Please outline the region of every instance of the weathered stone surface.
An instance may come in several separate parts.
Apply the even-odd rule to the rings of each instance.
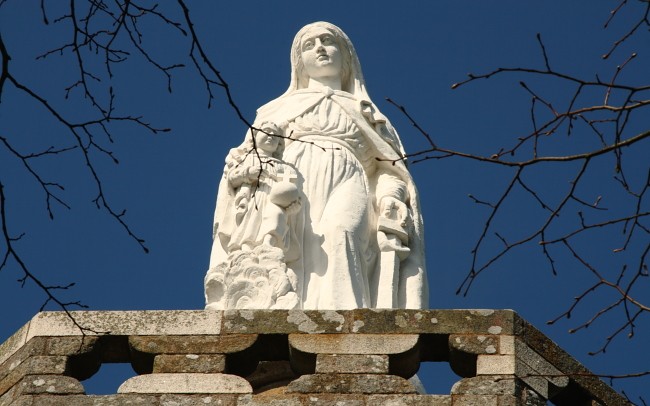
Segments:
[[[414,348],[417,343],[419,336],[415,334],[348,334],[344,335],[330,334],[307,335],[301,334],[289,334],[289,344],[294,348],[306,353],[319,354],[399,354],[409,351]]]
[[[389,369],[389,359],[388,355],[357,355],[335,354],[317,354],[315,373],[360,373],[383,374],[387,374]]]
[[[10,388],[10,389],[6,391],[2,394],[0,394],[0,406],[2,406],[9,405],[15,398],[14,394],[15,395],[19,387],[15,385]]]
[[[352,333],[384,333],[388,331],[399,333],[448,334],[512,334],[513,326],[514,312],[509,310],[414,310],[392,309],[358,309],[346,311],[315,311],[291,310],[287,311],[259,310],[230,310],[224,312],[222,331],[226,333]]]
[[[473,354],[494,354],[499,353],[499,345],[500,343],[499,336],[489,335],[458,335],[454,334],[449,336],[449,345],[456,350]]]
[[[479,355],[477,359],[477,375],[502,375],[515,374],[516,366],[515,355]]]
[[[454,397],[454,406],[456,405],[456,399],[455,395],[460,395],[467,396],[468,401],[475,401],[489,395],[489,399],[493,399],[493,395],[499,395],[496,397],[498,406],[545,406],[547,401],[522,383],[523,381],[511,375],[495,375],[493,376],[481,376],[470,378],[465,378],[456,383],[452,388],[451,392]]]
[[[83,357],[95,350],[99,337],[85,336],[72,336],[70,337],[33,337],[22,347],[15,351],[13,355],[0,364],[0,394],[4,392],[8,379],[12,379],[14,383],[23,375],[29,373],[33,374],[46,373],[60,373],[49,370],[34,370],[30,372],[32,364],[21,365],[32,357],[52,355],[53,356],[61,356],[70,355],[69,362],[66,366],[66,374],[79,378],[76,374],[78,364],[74,362],[80,357]],[[81,361],[87,364],[87,359]],[[97,358],[97,363],[99,366],[99,358]],[[67,370],[72,366],[71,370]]]
[[[521,379],[541,395],[545,398],[550,398],[560,388],[566,387],[569,382],[569,378],[534,351],[519,339],[514,339],[514,355],[479,355],[477,361],[477,375],[513,375]]]
[[[155,357],[153,367],[153,373],[221,373],[225,371],[225,355],[221,354],[183,354],[179,355],[165,354],[160,354]]]
[[[531,390],[528,390],[518,396],[508,395],[497,395],[497,402],[498,406],[546,406],[552,404],[547,402],[547,400],[542,398],[535,394],[535,392]],[[578,404],[587,406],[583,403],[582,403]],[[567,405],[573,405],[571,402]]]
[[[498,397],[494,395],[462,395],[460,396],[452,396],[452,402],[453,406],[498,406]]]
[[[282,394],[278,395],[242,395],[238,397],[237,404],[239,406],[302,406],[304,405],[302,397],[298,396],[289,396]]]
[[[514,317],[515,313],[510,310],[433,310],[371,309],[357,309],[345,314],[351,328],[350,332],[359,333],[384,333],[388,331],[403,333],[442,334],[512,334]]]
[[[94,336],[74,336],[72,337],[47,337],[45,344],[45,351],[44,355],[78,355],[90,352],[94,350],[100,339],[100,337]]]
[[[93,401],[92,406],[109,406],[132,405],[160,405],[160,397],[155,395],[145,395],[137,394],[121,395],[117,394],[115,395],[101,395],[87,396]]]
[[[280,334],[295,333],[348,333],[345,315],[349,313],[345,311],[317,310],[304,311],[300,310],[224,310],[222,330],[224,334],[233,333],[257,333],[261,334],[268,333]]]
[[[3,394],[18,382],[26,375],[51,374],[57,374],[62,375],[66,369],[67,357],[61,356],[33,356],[28,358],[18,365],[0,380],[0,394]]]
[[[159,405],[159,397],[154,395],[75,395],[63,396],[40,395],[36,396],[31,396],[31,401],[30,406],[112,406],[133,405],[150,406]]]
[[[532,390],[528,388],[523,388],[519,394],[518,399],[520,405],[529,406],[546,406],[547,402],[545,398],[543,398]],[[509,401],[508,396],[499,396],[499,406],[507,406],[507,400]],[[516,402],[510,402],[514,406],[518,406]]]
[[[356,395],[327,394],[324,394],[313,394],[303,398],[303,404],[311,406],[362,406],[366,405],[362,396]]]
[[[29,328],[29,323],[28,323],[22,327],[15,333],[5,341],[0,344],[0,365],[2,364],[17,351],[26,344],[27,340],[27,335]]]
[[[178,310],[180,311],[74,311],[70,313],[77,323],[87,329],[84,333],[88,335],[106,334],[117,335],[193,335],[220,334],[221,312],[210,311]],[[75,325],[67,314],[62,312],[41,312],[32,318],[26,340],[39,336],[83,336],[82,331]]]
[[[542,357],[547,360],[556,368],[569,376],[588,393],[591,393],[600,403],[610,405],[626,405],[630,403],[599,378],[595,376],[586,368],[558,346],[551,340],[533,326],[518,315],[515,315],[515,335]]]
[[[18,385],[19,388],[17,394],[35,394],[33,395],[40,394],[80,394],[84,393],[84,389],[80,382],[73,378],[65,376],[53,375],[26,375]]]
[[[499,353],[503,355],[510,355],[515,354],[515,336],[509,335],[500,335],[499,338]]]
[[[7,402],[5,404],[2,397],[0,397],[0,405],[3,406],[32,406],[33,404],[33,398],[35,398],[31,395],[24,395],[16,398],[12,400],[10,399],[5,401]]]
[[[6,358],[4,362],[0,364],[0,381],[4,379],[7,375],[27,359],[32,356],[45,354],[46,339],[41,337],[42,338],[36,338],[31,340],[22,347],[17,348],[10,357]]]
[[[379,383],[369,377],[387,377],[384,362],[388,357],[388,373],[409,378],[422,361],[449,362],[457,367],[460,361],[466,361],[468,379],[461,380],[452,390],[455,404],[497,400],[498,406],[543,405],[542,395],[559,404],[625,405],[629,403],[538,331],[510,311],[468,310],[381,310],[361,309],[350,311],[231,311],[222,318],[220,312],[128,312],[119,318],[116,312],[77,312],[79,320],[92,321],[91,327],[116,325],[115,334],[83,336],[64,322],[65,315],[50,312],[39,314],[0,348],[0,405],[13,404],[118,405],[126,402],[157,405],[165,392],[169,406],[177,402],[199,403],[210,397],[214,403],[246,401],[251,404],[310,404],[312,398],[345,402],[363,399],[368,406],[398,399],[411,404],[449,404],[451,397],[433,398],[403,393],[402,381],[393,376]],[[203,392],[169,394],[186,384],[158,384],[158,392],[146,394],[133,392],[107,396],[85,396],[78,381],[92,375],[103,362],[130,362],[143,373],[161,372],[136,379],[151,379],[196,373],[204,378],[212,372],[224,370],[224,357],[226,371],[235,375],[235,383],[244,383],[242,376],[247,376],[245,392],[253,395],[207,393]],[[52,394],[43,388],[48,379],[58,379],[64,394],[54,385]],[[405,337],[412,337],[409,346],[402,347]],[[44,329],[50,321],[53,331]],[[36,380],[39,385],[30,384],[27,379]],[[324,398],[318,391],[330,391]],[[298,374],[315,374],[305,377],[297,378]]]
[[[569,377],[559,375],[555,373],[551,376],[546,376],[543,374],[534,370],[528,366],[518,358],[515,371],[515,375],[532,388],[546,399],[548,399],[550,393],[557,387],[552,382],[562,382],[561,388],[567,385],[569,380]]]
[[[157,374],[141,375],[133,377],[124,382],[118,389],[118,393],[219,393],[252,393],[252,386],[244,379],[234,375],[222,374],[181,373],[168,373],[164,374]]]
[[[25,373],[36,374],[64,374],[68,357],[64,356],[33,356],[20,365],[17,369],[23,369]]]
[[[523,371],[520,375],[527,373],[531,375],[542,375],[554,385],[558,387],[564,387],[568,385],[570,379],[566,376],[562,376],[564,374],[522,341],[518,339],[515,339],[515,353],[518,360],[519,360],[529,367],[533,371]]]
[[[315,374],[311,375],[304,375],[290,383],[287,387],[287,393],[363,393],[367,394],[374,393],[394,394],[411,393],[415,393],[416,391],[412,384],[403,378],[392,375],[354,374]]]
[[[500,406],[519,406],[518,403],[521,403],[517,397],[513,395],[499,395],[497,398],[497,405]]]
[[[366,404],[374,406],[452,406],[451,395],[369,395],[366,400],[367,400]]]
[[[191,395],[165,394],[160,396],[159,405],[162,406],[233,406],[237,405],[237,395],[227,395],[223,394],[215,395],[214,394],[208,395]]]
[[[517,391],[518,380],[512,376],[506,375],[495,375],[493,376],[483,376],[468,378],[464,378],[455,383],[451,389],[451,394],[484,395],[482,394],[497,395],[515,395]]]
[[[138,351],[146,353],[155,354],[227,354],[242,351],[252,346],[258,338],[258,334],[242,334],[238,335],[220,335],[198,336],[133,336],[129,337],[129,345]]]

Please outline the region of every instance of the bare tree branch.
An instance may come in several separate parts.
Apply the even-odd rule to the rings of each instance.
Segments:
[[[596,73],[595,79],[586,79],[554,69],[540,34],[536,38],[542,54],[543,68],[529,67],[501,67],[482,74],[469,74],[466,79],[451,86],[455,90],[481,80],[516,78],[530,101],[531,132],[515,138],[512,146],[496,146],[496,152],[488,156],[441,146],[417,122],[404,106],[388,99],[423,137],[425,148],[405,156],[413,163],[453,158],[477,162],[485,166],[513,168],[509,179],[492,202],[469,195],[474,202],[490,208],[471,253],[471,264],[456,293],[467,295],[479,275],[495,267],[496,263],[517,248],[536,242],[554,275],[568,265],[557,259],[566,253],[591,275],[592,282],[578,295],[564,312],[548,323],[553,324],[562,319],[569,319],[580,308],[582,313],[591,312],[591,316],[571,329],[571,333],[587,328],[616,310],[619,320],[600,348],[590,354],[604,353],[614,339],[625,332],[632,338],[640,318],[650,313],[646,294],[648,277],[649,225],[650,213],[647,194],[650,187],[650,168],[644,163],[647,175],[639,181],[639,173],[629,176],[624,151],[643,151],[650,137],[650,130],[641,118],[649,116],[650,85],[621,83],[622,71],[631,67],[638,54],[634,52],[615,68],[610,80],[603,82]],[[544,213],[538,225],[528,229],[518,229],[524,234],[514,238],[500,229],[499,219],[508,218],[509,214],[504,208],[517,192],[525,192]],[[619,256],[620,270],[611,278],[612,271],[599,269],[590,262],[591,251],[583,249],[581,242],[605,229],[613,245],[609,254]],[[642,26],[650,27],[649,15],[650,3],[646,3],[641,17],[631,29],[619,38],[605,57],[610,57],[619,45],[639,33]],[[553,180],[552,186],[529,178],[532,168],[561,168],[566,177]],[[584,140],[578,152],[566,153],[567,149],[546,146],[561,133]],[[543,88],[549,81],[558,82],[571,92],[563,99],[555,94],[550,100],[534,88]],[[613,182],[620,187],[604,190],[595,198],[582,196],[587,185]],[[601,179],[592,168],[610,161],[615,162],[612,179]],[[592,311],[588,308],[582,309],[588,298],[598,298],[602,306]],[[600,201],[617,202],[623,209],[612,210],[602,206]],[[612,11],[609,22],[628,2],[624,0]],[[560,187],[563,191],[561,196],[554,199],[547,197],[551,187],[556,195]],[[619,376],[647,376],[650,371]],[[569,218],[578,219],[574,227]],[[616,238],[614,232],[618,231],[623,238]],[[560,153],[542,153],[543,149]],[[491,246],[492,237],[499,244]],[[591,136],[598,146],[593,148]],[[520,80],[521,75],[531,80]]]
[[[2,234],[6,248],[0,266],[0,271],[7,266],[12,259],[17,265],[24,275],[17,281],[23,285],[29,280],[37,285],[46,295],[46,299],[41,306],[40,310],[42,311],[48,303],[52,302],[62,309],[73,323],[84,335],[89,332],[99,334],[100,332],[84,326],[80,324],[70,312],[72,308],[88,308],[79,301],[64,302],[55,294],[57,291],[66,290],[74,286],[74,282],[66,285],[46,285],[30,271],[28,267],[16,250],[14,245],[21,237],[12,237],[8,231],[7,220],[6,199],[4,190],[4,186],[0,180],[0,222],[2,225]]]

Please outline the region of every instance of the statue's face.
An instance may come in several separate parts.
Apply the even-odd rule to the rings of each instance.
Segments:
[[[311,78],[317,78],[339,76],[342,68],[342,56],[333,34],[327,29],[320,27],[315,27],[304,34],[301,41],[301,45],[302,61],[307,75]]]
[[[256,145],[259,150],[265,152],[266,154],[271,155],[277,150],[280,139],[280,137],[276,137],[271,135],[266,134],[261,131],[257,131],[255,138]],[[274,134],[277,132],[272,128],[265,127],[261,129],[270,134]]]

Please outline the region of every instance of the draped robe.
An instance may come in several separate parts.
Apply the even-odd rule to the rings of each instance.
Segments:
[[[303,211],[294,225],[297,238],[301,243],[301,254],[297,260],[287,264],[298,276],[298,292],[303,309],[349,309],[375,306],[378,287],[376,280],[378,273],[377,214],[380,197],[393,194],[398,189],[403,189],[410,219],[409,243],[410,255],[400,264],[398,302],[400,308],[425,308],[428,304],[428,296],[423,247],[423,229],[417,193],[411,177],[402,159],[403,149],[395,131],[369,100],[358,100],[348,92],[325,88],[296,90],[272,101],[259,109],[256,122],[270,121],[284,129],[286,147],[282,160],[295,166],[299,174],[298,184],[303,194]]]

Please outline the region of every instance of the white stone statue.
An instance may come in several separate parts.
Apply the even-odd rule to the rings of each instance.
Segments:
[[[277,281],[271,282],[283,286],[281,298],[290,295],[289,305],[296,298],[296,308],[310,309],[397,308],[421,309],[428,306],[428,291],[424,255],[423,226],[416,188],[402,159],[404,152],[400,139],[388,120],[381,114],[368,95],[356,52],[348,37],[336,26],[323,21],[304,26],[296,35],[291,50],[291,81],[287,92],[258,109],[256,123],[272,123],[280,128],[265,132],[285,143],[284,151],[276,152],[277,166],[296,169],[295,199],[276,205],[285,212],[268,223],[263,212],[272,201],[271,192],[248,186],[245,192],[225,174],[221,184],[229,183],[230,193],[243,198],[221,198],[224,188],[220,187],[215,216],[215,236],[206,286],[207,308],[225,308],[209,295],[210,272],[233,261],[232,252],[264,247],[282,250],[288,287]],[[240,219],[245,225],[247,216],[262,220],[257,233],[231,226]],[[253,200],[258,201],[257,214],[250,205]],[[260,234],[272,236],[266,244]],[[239,234],[255,236],[240,239]],[[257,142],[257,149],[261,150],[262,142]],[[230,289],[226,283],[219,289]],[[259,173],[259,169],[251,169],[253,174]]]

